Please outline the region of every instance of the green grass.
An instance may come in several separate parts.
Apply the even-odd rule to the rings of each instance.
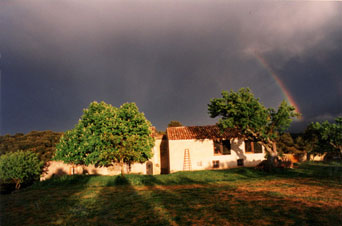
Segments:
[[[314,163],[310,162],[299,165],[296,169],[280,169],[271,173],[267,173],[251,168],[240,168],[228,170],[221,170],[189,172],[180,172],[175,174],[150,176],[144,175],[128,175],[124,178],[115,176],[65,176],[38,183],[30,187],[8,195],[1,195],[1,206],[0,215],[1,225],[171,225],[246,225],[250,224],[293,225],[342,225],[342,163]]]
[[[205,184],[222,181],[230,181],[258,179],[269,175],[261,171],[258,171],[251,168],[235,168],[237,169],[225,170],[211,170],[187,172],[179,172],[167,175],[156,175],[152,176],[148,175],[126,175],[124,180],[119,176],[99,176],[91,175],[93,176],[81,175],[67,176],[67,175],[41,182],[33,186],[34,188],[43,187],[52,187],[69,185],[67,186],[106,186],[125,185],[129,184],[135,186],[146,185],[144,186],[161,185],[174,185],[197,184]]]

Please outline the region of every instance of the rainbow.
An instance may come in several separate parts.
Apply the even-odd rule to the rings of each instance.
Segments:
[[[295,107],[295,112],[296,112],[302,115],[299,107],[290,93],[287,89],[283,82],[281,81],[277,75],[266,61],[262,56],[255,51],[255,56],[258,61],[268,72],[275,81],[276,83],[279,87],[283,94],[283,95],[288,103]],[[299,118],[302,119],[302,117]]]

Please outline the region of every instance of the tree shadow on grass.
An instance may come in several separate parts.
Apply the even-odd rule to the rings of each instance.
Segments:
[[[209,184],[202,181],[197,181],[185,176],[180,175],[172,181],[172,180],[167,181],[167,185],[161,186],[164,182],[159,180],[155,177],[151,178],[146,185],[149,186],[147,191],[136,191],[140,195],[146,193],[150,193],[149,198],[145,198],[146,202],[155,208],[155,215],[167,220],[167,225],[183,225],[196,224],[201,225],[214,221],[208,220],[213,217],[210,204],[208,206],[208,192],[210,197],[214,194],[205,187]],[[216,214],[215,218],[215,222],[226,222],[226,219]],[[206,215],[208,219],[202,220],[203,215],[208,214],[209,210],[211,216]],[[203,211],[198,211],[202,205]],[[229,189],[228,185],[225,189]]]
[[[221,184],[213,183],[216,179],[212,180],[202,179],[200,172],[195,178],[192,174],[180,173],[173,176],[167,175],[165,179],[159,176],[146,175],[142,176],[128,175],[124,177],[119,176],[106,178],[102,184],[89,186],[89,181],[97,177],[89,176],[70,176],[58,178],[41,183],[38,187],[24,190],[5,200],[5,208],[1,209],[2,216],[1,225],[51,225],[55,224],[66,225],[185,225],[190,224],[205,225],[212,224],[216,225],[237,224],[306,224],[329,225],[342,225],[342,205],[333,206],[324,202],[300,199],[280,193],[268,191],[253,191],[252,183],[235,185],[228,183]],[[231,170],[219,170],[214,173],[222,175],[220,180],[229,182],[240,180],[239,178],[265,178],[274,176],[251,168],[239,168]],[[245,190],[241,190],[239,186],[245,186]],[[239,177],[231,176],[236,173]]]
[[[72,213],[71,212],[72,217],[65,221],[66,224],[79,225],[136,225],[134,224],[143,225],[171,225],[164,216],[157,213],[149,197],[150,195],[147,190],[143,195],[139,194],[126,177],[116,176],[112,180],[108,180],[106,184],[98,187],[88,188],[88,190],[82,192],[73,204]],[[154,178],[151,176],[150,180]]]
[[[341,225],[342,221],[342,207],[319,204],[280,193],[268,191],[252,191],[254,189],[242,190],[238,187],[229,185],[221,186],[195,186],[201,183],[189,178],[183,178],[181,179],[190,183],[188,185],[194,184],[194,186],[180,186],[170,187],[167,189],[156,186],[152,188],[154,200],[154,204],[167,211],[170,220],[173,224],[180,225],[195,224],[202,225],[253,224],[277,224],[281,225],[286,224],[333,225]],[[157,179],[156,184],[160,184]]]
[[[63,224],[69,219],[71,211],[77,201],[75,195],[83,191],[89,179],[89,177],[74,175],[76,176],[65,176],[53,178],[49,180],[34,184],[33,186],[26,188],[2,198],[1,209],[1,225],[44,225]]]
[[[155,176],[147,175],[136,177],[132,175],[112,177],[104,186],[90,189],[86,187],[80,196],[75,193],[70,198],[69,213],[63,222],[67,224],[81,225],[182,225],[193,224],[204,225],[212,224],[216,225],[237,224],[278,224],[335,225],[342,225],[342,205],[333,206],[326,202],[321,203],[313,199],[317,198],[313,195],[312,200],[300,198],[282,193],[269,191],[254,191],[250,184],[246,185],[247,189],[243,190],[238,186],[244,186],[243,182],[237,186],[233,184],[226,183],[219,186],[212,181],[199,178],[195,179],[190,174],[180,173],[165,180]],[[230,182],[241,180],[283,178],[301,178],[301,173],[292,175],[287,172],[266,173],[252,168],[237,168],[239,169],[215,171],[215,173],[223,174],[221,180]],[[232,174],[240,175],[238,177],[232,176]]]

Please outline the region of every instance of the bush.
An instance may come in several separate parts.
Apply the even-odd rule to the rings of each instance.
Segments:
[[[19,189],[22,183],[29,183],[39,179],[42,172],[43,164],[38,158],[38,154],[30,152],[25,152],[20,150],[20,151],[8,153],[0,156],[0,177],[2,181],[7,182],[14,182],[16,185],[16,189]]]

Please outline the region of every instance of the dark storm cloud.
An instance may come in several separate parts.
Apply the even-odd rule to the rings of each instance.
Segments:
[[[341,113],[341,52],[341,6],[335,3],[295,3],[204,1],[166,1],[162,2],[144,1],[76,1],[2,1],[0,9],[0,42],[2,78],[2,125],[1,134],[49,129],[62,131],[73,127],[85,107],[93,100],[103,100],[116,106],[128,101],[134,101],[158,129],[163,129],[170,120],[177,120],[189,125],[212,124],[217,120],[210,119],[207,113],[207,105],[210,98],[219,96],[220,91],[249,86],[265,105],[276,107],[284,97],[281,91],[264,68],[255,59],[255,52],[262,54],[286,85],[304,114],[305,120],[333,117]]]
[[[277,71],[289,88],[291,94],[293,94],[303,113],[304,117],[303,121],[297,122],[294,128],[301,128],[305,125],[313,121],[332,120],[338,116],[342,116],[342,64],[338,63],[342,60],[342,27],[338,26],[334,29],[326,29],[325,38],[307,48],[300,53],[283,61],[279,59],[280,53],[275,51],[268,57],[269,60],[276,69],[278,67]],[[342,16],[336,17],[342,20]],[[279,67],[279,61],[283,63]]]

